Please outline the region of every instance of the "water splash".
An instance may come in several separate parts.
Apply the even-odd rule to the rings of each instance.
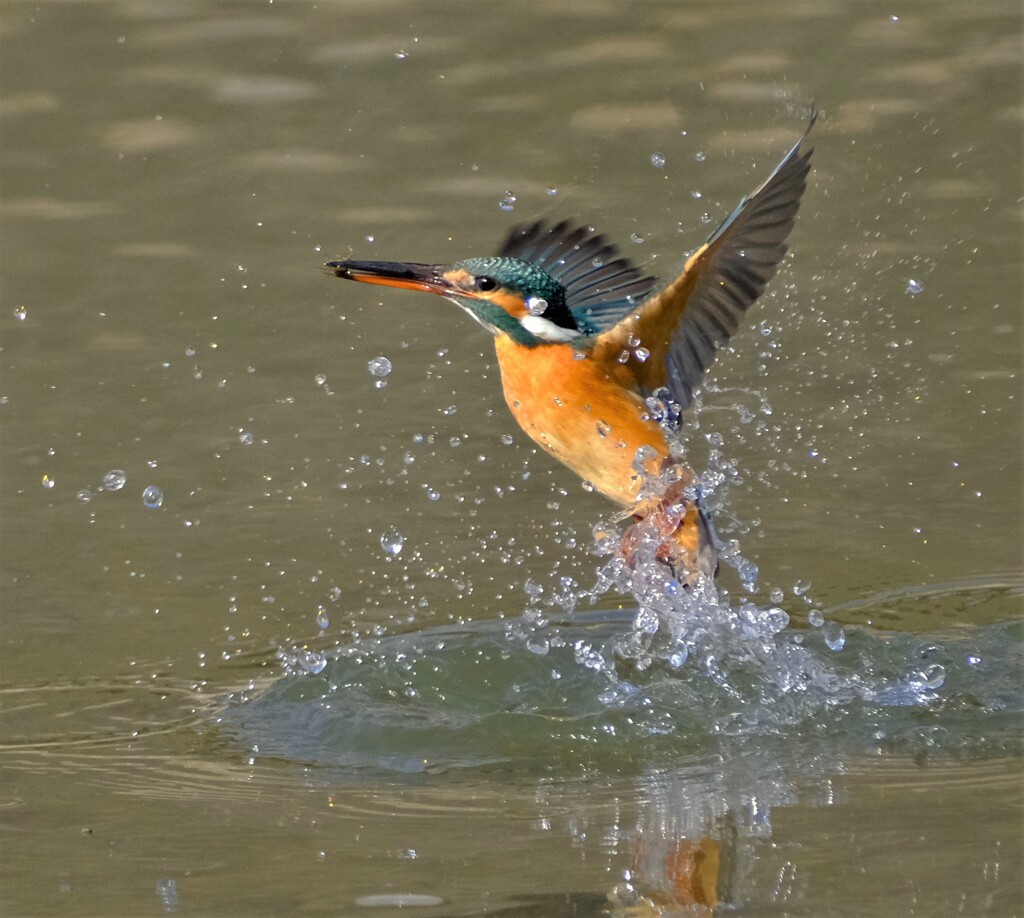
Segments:
[[[606,519],[595,528],[595,552],[606,557],[591,588],[570,595],[533,593],[524,625],[510,632],[536,646],[559,635],[558,619],[565,621],[579,605],[606,603],[605,596],[626,595],[637,603],[629,627],[599,643],[587,640],[572,641],[576,664],[604,675],[610,685],[600,696],[611,706],[629,703],[635,694],[668,677],[677,681],[673,691],[697,694],[703,707],[720,713],[705,725],[710,733],[759,733],[791,728],[815,716],[850,703],[898,699],[898,703],[929,704],[936,680],[913,670],[873,676],[862,660],[840,656],[847,644],[846,630],[815,609],[818,631],[808,632],[791,627],[790,614],[781,606],[782,590],[773,590],[770,604],[734,599],[711,578],[702,578],[690,588],[682,587],[669,567],[658,560],[664,537],[652,520],[633,525],[636,546],[627,560],[618,550],[624,523]],[[711,501],[730,476],[719,450],[713,448],[709,464],[687,496]],[[735,542],[719,545],[721,562],[734,570],[746,592],[755,592],[758,570]],[[678,474],[670,470],[645,482],[640,495],[663,494]],[[793,588],[794,596],[806,596],[811,585],[798,581]],[[669,406],[663,415],[670,419],[675,411]]]
[[[719,545],[722,581],[706,577],[685,588],[657,557],[662,535],[642,522],[628,563],[618,550],[626,523],[612,518],[596,526],[593,552],[600,560],[593,583],[585,587],[566,577],[551,585],[535,574],[524,582],[522,615],[388,637],[382,635],[320,650],[301,645],[279,655],[287,675],[256,698],[243,697],[224,714],[223,726],[266,751],[303,760],[404,771],[507,763],[548,769],[559,756],[567,767],[610,756],[620,768],[623,758],[686,754],[725,741],[744,744],[778,737],[795,749],[811,740],[837,750],[906,749],[917,755],[977,748],[1020,752],[1016,719],[1024,703],[1019,682],[997,676],[1019,670],[1022,644],[1019,625],[1004,625],[922,641],[918,637],[844,626],[811,595],[811,584],[797,578],[787,592],[772,586],[765,601],[755,601],[758,571],[736,538]],[[708,444],[708,456],[687,496],[699,496],[707,510],[720,509],[737,473],[720,434],[695,438]],[[680,412],[668,399],[655,397],[648,403],[652,416],[672,430]],[[661,493],[676,480],[672,471],[645,481],[641,494]],[[396,555],[404,540],[395,528],[380,536],[384,551]],[[763,404],[743,408],[751,423],[764,415]],[[745,591],[734,598],[722,584],[737,578]]]
[[[916,636],[851,628],[844,652],[829,659],[800,645],[786,628],[773,634],[774,651],[735,651],[746,643],[734,635],[734,646],[716,655],[706,643],[698,646],[695,659],[657,658],[643,671],[620,655],[638,610],[634,610],[578,612],[536,628],[526,622],[485,622],[364,640],[327,650],[299,647],[277,654],[287,674],[254,697],[242,692],[221,714],[220,726],[247,748],[257,745],[265,754],[314,763],[409,772],[494,765],[534,771],[606,767],[618,772],[720,751],[775,750],[765,763],[766,771],[823,767],[874,751],[915,755],[1021,755],[1019,720],[1024,694],[1016,675],[1021,663],[1021,626],[1014,622],[969,632],[949,632],[925,648]],[[968,656],[986,660],[980,665],[969,664]],[[761,788],[784,787],[773,779]],[[1017,601],[1001,592],[1005,605]],[[961,600],[954,587],[950,602]]]

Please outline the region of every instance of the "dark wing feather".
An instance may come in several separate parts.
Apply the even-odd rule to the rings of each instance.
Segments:
[[[646,276],[601,235],[588,228],[563,221],[554,225],[539,221],[514,227],[498,253],[499,257],[511,257],[534,264],[544,270],[562,285],[565,291],[567,304],[581,330],[586,334],[595,334],[612,327],[648,296],[657,283],[655,278]]]
[[[597,337],[594,351],[609,357],[625,350],[630,339],[638,339],[651,354],[645,362],[629,361],[628,367],[639,390],[646,395],[664,386],[683,409],[690,404],[707,368],[713,363],[716,350],[736,332],[741,318],[773,277],[786,251],[786,240],[793,227],[810,168],[811,150],[803,150],[806,132],[768,177],[750,196],[746,197],[687,261],[680,275],[662,291],[640,305],[640,309]]]

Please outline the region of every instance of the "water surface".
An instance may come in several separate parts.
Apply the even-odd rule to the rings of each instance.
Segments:
[[[422,915],[672,913],[713,897],[739,914],[1019,914],[1020,906],[1021,419],[1020,414],[1020,10],[1011,2],[878,4],[519,4],[511,9],[397,1],[388,4],[8,3],[0,56],[2,275],[0,311],[2,759],[0,905],[10,915],[381,914],[401,905]],[[755,593],[729,565],[720,580],[721,629],[670,604],[652,637],[629,590],[602,575],[590,532],[609,509],[525,440],[506,413],[488,336],[441,300],[344,286],[318,270],[328,257],[447,261],[491,251],[516,220],[568,216],[591,222],[663,278],[799,136],[811,100],[825,110],[815,134],[815,168],[786,265],[716,368],[685,432],[695,467],[715,475],[716,526],[758,573]],[[770,608],[783,609],[790,623],[766,636]],[[740,633],[745,602],[757,612],[754,632]],[[386,378],[369,370],[379,356],[393,364]],[[811,671],[813,689],[785,677]]]

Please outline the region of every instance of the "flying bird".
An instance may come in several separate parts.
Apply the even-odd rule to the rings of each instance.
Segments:
[[[540,221],[514,227],[496,255],[472,257],[448,265],[348,260],[327,262],[326,271],[347,280],[436,294],[450,299],[493,334],[505,400],[519,426],[541,447],[633,517],[634,524],[624,535],[623,552],[630,554],[639,522],[653,520],[663,541],[657,554],[685,585],[717,572],[716,541],[700,503],[697,476],[673,454],[663,414],[652,405],[670,405],[674,418],[690,404],[719,347],[735,333],[742,318],[778,270],[806,186],[812,150],[804,147],[816,114],[805,133],[753,193],[744,198],[684,264],[680,273],[664,287],[638,269],[598,232],[567,220],[552,224]],[[646,478],[669,471],[670,486],[654,497],[640,493]]]

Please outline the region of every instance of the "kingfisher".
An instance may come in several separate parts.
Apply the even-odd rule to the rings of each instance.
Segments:
[[[506,404],[520,427],[539,446],[620,507],[633,522],[623,535],[622,550],[627,559],[635,548],[640,523],[653,524],[660,542],[657,555],[687,587],[717,572],[716,540],[700,501],[698,479],[673,446],[672,422],[689,406],[718,348],[737,331],[741,319],[779,269],[806,185],[812,152],[805,144],[817,115],[813,113],[808,128],[766,179],[734,208],[702,245],[687,258],[679,274],[662,288],[591,227],[564,220],[553,224],[545,220],[514,226],[495,256],[470,257],[450,265],[352,260],[327,261],[325,271],[346,280],[435,294],[451,300],[492,333]],[[643,484],[654,477],[669,483],[658,493],[648,494]]]

